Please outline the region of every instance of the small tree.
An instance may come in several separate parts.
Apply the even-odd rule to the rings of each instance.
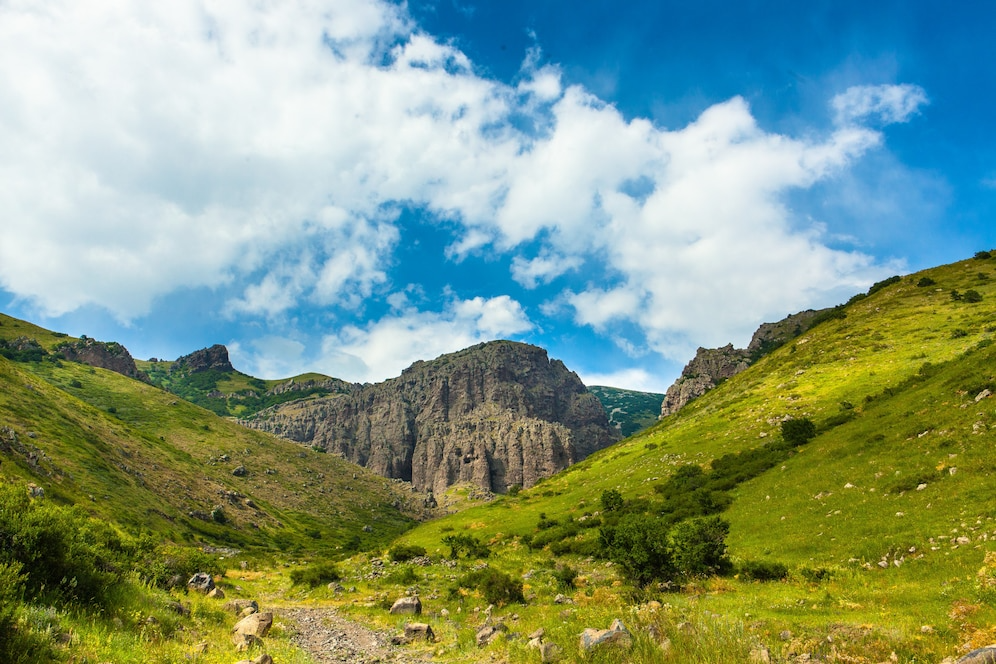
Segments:
[[[602,492],[601,497],[601,501],[602,509],[607,512],[619,511],[624,505],[624,500],[620,492],[614,489],[609,489]]]
[[[816,428],[813,422],[807,418],[795,418],[786,420],[781,423],[781,431],[782,437],[785,442],[793,447],[803,445],[816,436]]]
[[[684,577],[708,576],[715,574],[726,574],[732,570],[732,565],[727,557],[725,540],[729,530],[729,523],[717,516],[690,519],[677,524],[671,530],[668,537],[670,553],[676,569]]]

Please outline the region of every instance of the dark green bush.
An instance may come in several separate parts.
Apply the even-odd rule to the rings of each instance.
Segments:
[[[442,542],[451,548],[450,559],[457,559],[463,554],[470,558],[487,558],[490,554],[490,550],[487,544],[470,535],[457,534],[442,537]]]
[[[398,585],[409,586],[418,582],[419,577],[413,568],[409,565],[403,565],[384,578],[386,581]]]
[[[783,440],[788,444],[792,446],[799,446],[804,444],[816,436],[816,428],[813,422],[807,418],[793,418],[795,419],[784,420],[781,424],[781,432]]]
[[[608,512],[617,511],[623,507],[624,501],[620,492],[614,489],[610,489],[602,492],[600,500],[601,504],[603,510]]]
[[[716,516],[690,519],[679,523],[669,531],[668,542],[672,560],[680,575],[684,577],[695,577],[728,574],[733,568],[726,554],[725,540],[729,530],[729,523]]]
[[[916,285],[916,286],[921,288],[928,287],[935,285],[936,281],[929,277],[925,276],[920,278]]]
[[[978,291],[974,290],[969,290],[964,293],[963,297],[963,301],[970,303],[977,303],[982,301],[982,295]]]
[[[619,565],[626,577],[642,586],[655,581],[669,582],[677,578],[678,574],[667,540],[669,525],[668,520],[658,516],[647,514],[630,514],[625,516],[614,526],[603,526],[600,531],[600,542],[603,555]]]
[[[307,585],[312,588],[340,580],[341,576],[337,567],[333,562],[321,562],[302,568],[291,570],[290,577],[293,585]]]
[[[979,251],[974,254],[974,258],[979,260],[983,260],[991,258],[992,254],[990,251]]]
[[[554,578],[557,583],[559,589],[566,590],[573,589],[575,586],[575,582],[578,575],[577,570],[570,566],[565,564],[554,571]]]
[[[124,573],[133,563],[135,552],[133,544],[125,540],[107,523],[90,518],[81,507],[69,508],[29,499],[24,488],[11,485],[0,485],[0,563],[22,565],[26,598],[32,599],[44,596],[56,601],[100,604],[107,596],[112,586],[120,582]]]
[[[875,283],[866,291],[869,296],[884,288],[901,281],[901,277],[897,275]]]
[[[395,562],[405,562],[414,558],[426,556],[426,548],[416,545],[412,545],[398,544],[390,549],[388,554],[390,559]]]
[[[739,564],[737,572],[743,580],[764,581],[772,581],[781,580],[787,577],[788,573],[788,567],[781,563],[769,561],[746,561]]]
[[[457,587],[479,590],[487,603],[502,606],[512,603],[525,603],[523,592],[522,582],[501,571],[489,567],[468,573],[457,581]]]

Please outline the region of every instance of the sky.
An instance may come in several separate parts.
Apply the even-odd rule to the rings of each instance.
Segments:
[[[802,310],[836,305],[884,278],[959,260],[996,246],[995,4],[991,2],[717,1],[411,0],[407,4],[376,0],[172,0],[168,3],[119,0],[0,0],[0,311],[58,331],[123,343],[138,359],[172,359],[219,342],[227,346],[236,369],[266,379],[314,371],[356,382],[385,381],[413,363],[499,337],[537,344],[578,373],[585,383],[663,392],[699,347],[745,346],[758,325]]]

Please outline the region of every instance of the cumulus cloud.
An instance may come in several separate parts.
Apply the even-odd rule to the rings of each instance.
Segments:
[[[362,382],[372,382],[395,376],[416,360],[432,358],[488,340],[511,337],[531,330],[533,326],[520,304],[506,295],[491,298],[451,299],[442,311],[419,311],[413,308],[386,316],[365,326],[348,326],[336,334],[328,335],[323,341],[321,370],[332,375]]]
[[[609,373],[581,373],[579,377],[586,386],[606,386],[648,392],[665,393],[669,385],[662,382],[660,376],[639,368],[631,368]]]
[[[557,66],[540,64],[539,50],[529,52],[516,86],[481,77],[460,50],[419,30],[401,5],[376,0],[292,1],[279,3],[121,2],[99,7],[81,0],[52,0],[42,5],[0,3],[0,206],[6,218],[0,252],[0,286],[54,315],[87,305],[103,306],[124,320],[144,314],[156,298],[182,288],[224,285],[236,294],[225,308],[229,316],[278,317],[301,304],[356,310],[366,298],[391,292],[389,269],[401,237],[396,209],[412,206],[455,231],[446,257],[457,260],[485,247],[511,256],[511,278],[529,289],[552,284],[591,262],[609,281],[561,291],[576,321],[608,334],[618,322],[637,327],[653,350],[682,360],[696,344],[722,343],[751,331],[760,318],[817,302],[836,287],[865,284],[883,273],[871,256],[829,247],[819,222],[787,205],[787,193],[828,180],[883,143],[883,134],[862,121],[906,122],[928,101],[924,90],[914,85],[861,86],[844,91],[830,102],[838,123],[826,136],[793,137],[762,130],[740,97],[711,106],[687,127],[668,129],[622,114],[580,86],[564,84]],[[410,362],[491,337],[518,334],[532,328],[520,304],[498,291],[485,298],[451,301],[439,312],[403,308],[375,322],[349,326],[326,339],[327,371],[364,380],[388,377]]]
[[[854,86],[835,96],[832,101],[832,107],[838,124],[846,124],[855,122],[870,116],[877,116],[883,123],[905,123],[923,106],[929,102],[926,92],[919,86],[908,84],[900,85],[880,85]]]

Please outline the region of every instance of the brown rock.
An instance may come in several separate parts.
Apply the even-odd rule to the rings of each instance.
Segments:
[[[418,597],[414,596],[406,596],[395,601],[390,610],[390,614],[397,615],[420,615],[422,612],[422,605]]]
[[[261,638],[266,636],[272,626],[273,618],[272,612],[257,612],[245,617],[238,621],[232,631],[236,634],[250,635]]]
[[[591,650],[598,647],[609,645],[614,645],[626,648],[632,646],[632,638],[629,632],[619,619],[615,619],[607,630],[602,630],[590,628],[585,629],[580,636],[580,646],[583,651]]]
[[[220,588],[214,587],[207,593],[207,597],[215,599],[224,599],[225,595],[224,591]]]
[[[470,483],[488,491],[503,492],[512,484],[527,488],[619,439],[618,433],[610,427],[600,402],[562,362],[550,359],[542,348],[508,341],[484,343],[428,362],[416,362],[398,377],[375,385],[356,386],[349,393],[285,403],[257,414],[245,424],[312,446],[318,446],[385,476],[411,481],[416,489],[440,494],[453,484]]]
[[[410,641],[413,640],[418,640],[433,641],[435,636],[431,626],[425,623],[407,623],[404,628],[405,632],[405,638]]]
[[[232,599],[224,604],[223,608],[226,610],[238,615],[242,614],[247,608],[252,609],[252,613],[258,611],[258,604],[255,600],[245,599]]]

